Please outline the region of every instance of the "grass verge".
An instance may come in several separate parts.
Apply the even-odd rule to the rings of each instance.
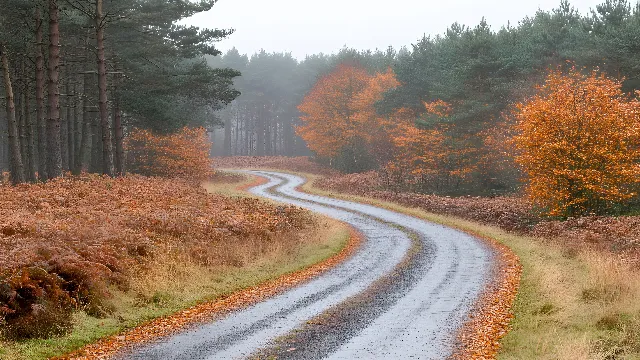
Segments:
[[[0,341],[0,359],[14,360],[31,359],[44,359],[63,355],[104,338],[119,334],[143,324],[195,306],[229,296],[243,289],[253,287],[322,262],[341,252],[349,242],[351,236],[350,229],[344,224],[324,218],[316,217],[316,227],[284,234],[298,239],[294,241],[283,239],[281,246],[274,245],[258,259],[248,259],[238,264],[228,264],[208,266],[179,254],[166,253],[155,258],[144,266],[144,271],[131,278],[128,289],[111,288],[108,302],[113,311],[102,318],[93,317],[82,311],[75,313],[73,319],[73,330],[67,335],[44,340]],[[249,177],[239,183],[210,183],[205,186],[208,191],[229,196],[249,196],[237,188],[246,187],[256,182],[255,178]],[[242,253],[244,249],[237,248],[236,253]],[[253,246],[245,243],[240,246]]]
[[[429,213],[417,208],[410,208],[375,199],[324,191],[313,187],[313,182],[319,176],[304,174],[310,181],[302,186],[302,190],[311,193],[371,204],[407,214],[452,227],[497,241],[511,249],[519,257],[523,270],[519,288],[513,308],[514,318],[511,323],[510,332],[502,339],[498,359],[640,359],[640,274],[611,254],[591,251],[575,251],[549,240],[515,235],[494,226],[488,226],[458,218]]]

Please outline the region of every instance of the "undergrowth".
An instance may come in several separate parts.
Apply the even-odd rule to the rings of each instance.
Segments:
[[[178,180],[166,180],[134,176],[121,179],[111,179],[94,176],[56,180],[45,184],[0,187],[0,306],[2,313],[0,359],[41,359],[64,354],[107,335],[114,334],[153,318],[166,315],[313,264],[338,252],[345,244],[350,234],[343,225],[325,220],[295,207],[278,206],[249,197],[233,197],[231,188],[253,180],[242,176],[221,176],[226,180],[207,185],[210,191],[227,187],[228,195],[209,194],[203,189]]]

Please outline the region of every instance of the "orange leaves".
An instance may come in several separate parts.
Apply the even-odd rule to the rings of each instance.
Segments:
[[[333,72],[321,78],[307,95],[298,108],[303,114],[301,118],[303,125],[296,129],[297,133],[304,139],[312,150],[321,156],[332,157],[358,133],[354,117],[359,107],[358,95],[366,88],[369,78],[368,73],[362,68],[344,65],[339,65]]]
[[[129,166],[133,172],[149,176],[159,176],[169,178],[180,178],[197,182],[205,180],[212,174],[213,170],[209,152],[211,145],[204,128],[189,129],[185,127],[178,133],[167,135],[156,135],[147,130],[135,129],[128,137],[126,143]]]
[[[379,73],[371,76],[362,68],[344,65],[339,65],[333,72],[320,79],[298,107],[303,114],[301,118],[303,124],[297,128],[297,132],[307,143],[311,150],[324,157],[335,157],[342,149],[355,143],[359,140],[363,141],[369,147],[385,143],[383,139],[387,136],[383,129],[383,120],[376,112],[374,105],[377,101],[381,100],[385,92],[400,85],[391,69],[384,73]]]
[[[395,147],[395,160],[387,165],[388,169],[394,172],[403,174],[403,177],[411,183],[421,183],[441,181],[449,182],[462,180],[475,170],[475,166],[470,160],[470,156],[474,150],[469,146],[465,146],[469,139],[459,138],[455,141],[447,134],[451,126],[441,121],[429,128],[419,128],[410,113],[403,114],[404,110],[400,110],[394,120],[395,125],[391,131],[393,143]],[[443,120],[451,114],[452,110],[450,105],[444,101],[438,100],[430,103],[424,103],[427,118],[434,116]]]
[[[640,169],[637,164],[640,159],[640,102],[625,95],[621,89],[621,82],[607,78],[596,70],[586,76],[573,67],[566,76],[558,70],[550,72],[544,85],[539,88],[539,93],[528,101],[517,105],[516,117],[517,121],[515,143],[520,152],[516,159],[528,176],[528,194],[537,205],[548,210],[551,215],[581,215],[591,213],[603,213],[635,196],[634,188],[640,181]]]
[[[403,108],[388,114],[382,115],[377,112],[375,104],[383,99],[386,92],[401,85],[390,68],[386,72],[369,75],[363,69],[341,65],[333,72],[319,80],[300,106],[303,124],[297,130],[312,150],[322,157],[337,158],[341,153],[348,157],[353,157],[353,164],[347,170],[357,169],[357,154],[363,153],[378,166],[384,166],[404,181],[423,184],[437,180],[448,185],[460,182],[468,177],[477,167],[472,161],[474,148],[470,137],[453,139],[447,134],[453,125],[446,125],[441,120],[452,114],[452,107],[447,103],[440,100],[424,104],[426,113],[431,119],[435,119],[437,124],[428,129],[416,127],[416,115],[413,111]]]

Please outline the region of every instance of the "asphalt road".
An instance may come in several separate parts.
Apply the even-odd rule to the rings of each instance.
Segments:
[[[237,358],[346,359],[443,359],[452,354],[455,343],[455,334],[467,317],[472,306],[489,280],[493,254],[482,242],[462,232],[373,206],[302,193],[294,189],[305,180],[293,175],[269,172],[253,172],[269,179],[269,183],[250,189],[252,193],[271,199],[300,206],[351,224],[364,235],[365,241],[353,257],[326,273],[300,286],[248,308],[234,312],[215,322],[195,327],[183,333],[142,346],[120,355],[119,359],[233,359]]]

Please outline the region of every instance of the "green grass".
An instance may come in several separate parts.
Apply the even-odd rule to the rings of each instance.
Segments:
[[[242,267],[226,267],[208,268],[192,263],[185,263],[175,259],[157,259],[145,276],[138,279],[132,279],[131,290],[124,292],[112,289],[112,297],[109,301],[115,310],[106,319],[98,319],[81,312],[74,314],[74,328],[70,334],[52,339],[14,342],[0,342],[0,359],[12,360],[43,359],[68,353],[107,336],[113,335],[155,318],[171,314],[203,302],[214,300],[220,297],[279,277],[285,274],[303,269],[327,259],[336,254],[346,246],[350,237],[350,230],[346,225],[319,217],[319,228],[308,234],[303,234],[309,240],[297,249],[284,249]],[[210,184],[206,186],[209,191],[229,195],[249,196],[245,193],[235,190],[240,184]],[[254,178],[248,177],[246,183],[252,182]]]
[[[303,190],[314,194],[367,203],[414,216],[493,239],[509,247],[519,256],[523,269],[519,291],[513,309],[515,317],[511,325],[512,329],[502,340],[498,359],[640,359],[640,272],[625,266],[615,255],[585,251],[579,252],[571,251],[555,242],[508,233],[497,227],[484,225],[463,219],[429,213],[421,209],[404,207],[394,203],[356,196],[324,191],[313,187],[312,182],[318,176],[304,174],[310,181],[303,186]]]

